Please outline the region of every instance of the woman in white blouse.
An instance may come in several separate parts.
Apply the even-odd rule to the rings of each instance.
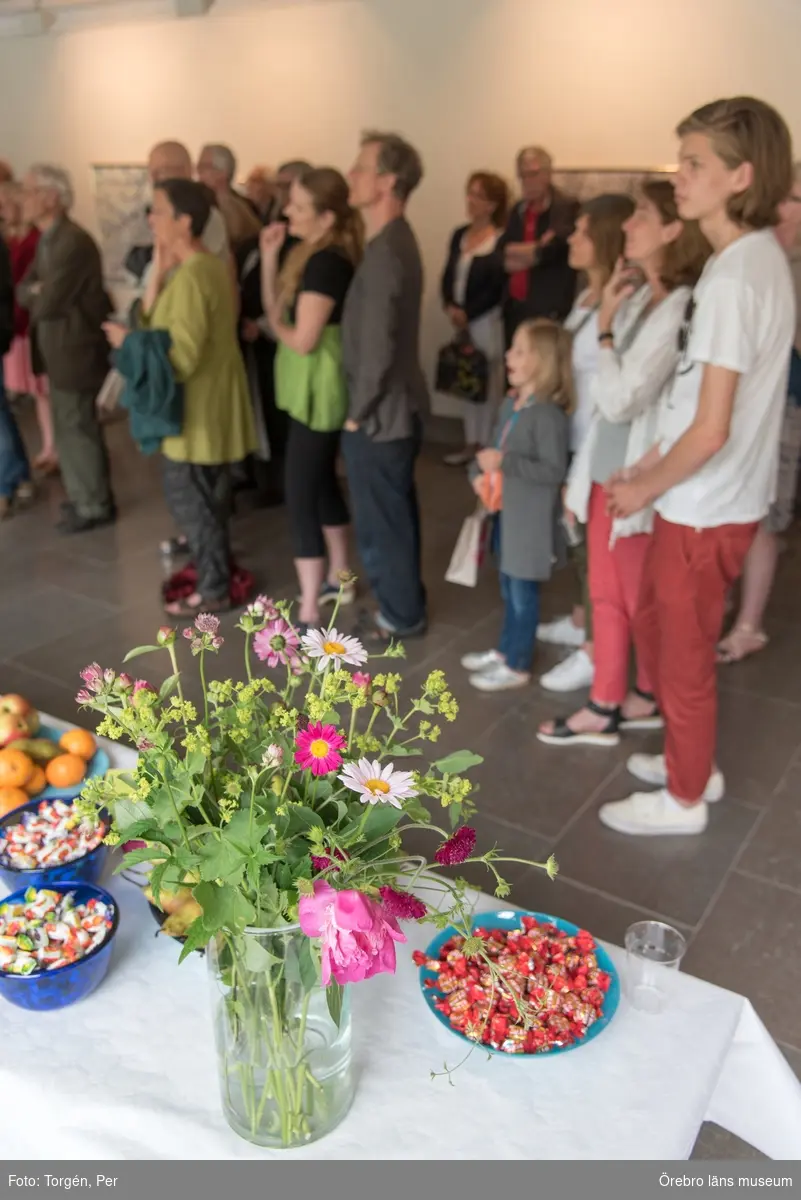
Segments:
[[[627,519],[612,520],[607,511],[606,481],[642,457],[654,442],[660,396],[671,381],[679,358],[679,335],[693,288],[711,251],[696,224],[680,221],[670,180],[655,180],[644,183],[636,209],[625,225],[626,254],[604,289],[598,317],[599,363],[594,385],[594,409],[586,438],[572,465],[565,502],[569,520],[586,523],[595,654],[595,674],[589,703],[569,718],[544,722],[537,736],[548,744],[616,745],[621,729],[653,729],[662,725],[650,684],[639,664],[635,692],[629,692],[628,683],[632,620],[636,609],[653,516],[649,508]]]
[[[462,401],[465,433],[465,449],[446,456],[447,465],[460,466],[469,463],[477,451],[488,444],[504,393],[504,341],[501,306],[506,276],[498,244],[506,225],[509,205],[509,190],[505,180],[493,173],[481,171],[472,174],[467,184],[466,201],[469,224],[458,228],[452,236],[441,286],[443,306],[456,332],[467,331],[474,345],[487,356],[489,368],[487,395],[483,403]]]

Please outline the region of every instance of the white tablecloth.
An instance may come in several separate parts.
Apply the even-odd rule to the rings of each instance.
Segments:
[[[655,1018],[630,1009],[623,997],[617,1014],[599,1038],[566,1055],[517,1059],[473,1053],[452,1078],[430,1078],[430,1071],[457,1064],[467,1048],[432,1017],[421,998],[410,950],[425,947],[433,930],[409,925],[409,946],[399,946],[398,971],[353,987],[354,1051],[359,1079],[355,1103],[341,1126],[321,1142],[280,1156],[330,1159],[683,1159],[690,1155],[703,1120],[714,1120],[775,1159],[801,1157],[801,1087],[747,999],[681,974],[671,1009]],[[101,988],[86,1001],[61,1012],[36,1014],[3,1004],[0,1091],[4,1101],[0,1135],[0,1156],[28,1159],[212,1159],[273,1157],[231,1133],[221,1114],[204,961],[195,954],[178,967],[176,944],[155,935],[153,918],[139,890],[115,876],[109,884],[122,908],[111,971]],[[622,950],[607,947],[620,970],[625,964]],[[112,747],[114,765],[127,765],[127,755]],[[500,902],[482,897],[478,908],[501,908]],[[558,912],[558,880],[553,887],[553,910]]]

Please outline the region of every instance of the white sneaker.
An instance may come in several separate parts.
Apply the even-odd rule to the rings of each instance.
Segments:
[[[475,455],[474,451],[465,449],[460,451],[449,453],[442,458],[445,465],[456,467],[465,466],[472,462]]]
[[[472,672],[483,672],[505,663],[505,659],[497,650],[493,649],[482,652],[477,652],[469,653],[462,657],[461,662],[461,666],[465,669]]]
[[[525,686],[530,682],[530,674],[516,671],[508,667],[504,661],[493,667],[479,673],[471,675],[469,681],[475,689],[486,692],[495,692]]]
[[[637,836],[692,835],[704,832],[708,821],[707,805],[703,800],[691,806],[682,805],[664,788],[656,792],[644,793],[635,793],[626,799],[602,805],[598,813],[600,821],[607,827],[620,833]]]
[[[575,625],[570,615],[566,615],[550,622],[539,625],[537,632],[537,639],[543,643],[565,645],[579,648],[584,645],[586,638],[585,630]]]
[[[557,692],[572,692],[591,686],[594,678],[594,665],[588,654],[583,649],[579,649],[540,678],[540,685],[548,691]]]
[[[627,762],[627,769],[634,777],[645,783],[664,788],[667,784],[667,769],[664,755],[650,755],[638,753],[630,756]],[[718,769],[714,769],[702,798],[705,803],[714,803],[720,801],[725,793],[725,782],[723,774]]]

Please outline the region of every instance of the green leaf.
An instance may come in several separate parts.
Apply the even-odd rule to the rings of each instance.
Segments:
[[[249,971],[256,973],[261,973],[269,970],[271,963],[281,961],[277,956],[273,954],[259,942],[258,938],[254,936],[245,936],[244,941],[244,962]]]
[[[128,829],[146,821],[153,822],[153,816],[148,805],[145,801],[123,797],[110,802],[115,827],[123,841],[128,840]]]
[[[164,679],[159,691],[159,702],[163,702],[166,698],[170,696],[177,686],[180,676],[180,671]]]
[[[190,953],[207,945],[210,939],[210,935],[205,926],[203,915],[195,919],[187,929],[186,938],[179,957],[179,963],[183,961]]]
[[[170,853],[160,846],[148,846],[139,848],[126,852],[122,861],[116,871],[127,869],[142,862],[165,863],[169,860]]]
[[[341,719],[339,714],[336,710],[332,709],[323,715],[321,722],[324,725],[334,725],[335,727],[339,727]]]
[[[340,1028],[344,996],[344,990],[343,986],[335,982],[331,982],[326,989],[326,999],[328,1010],[337,1028]]]
[[[461,774],[480,764],[484,761],[483,757],[466,750],[462,750],[453,753],[433,764],[442,774],[454,775]]]
[[[193,894],[203,910],[203,918],[206,929],[211,933],[221,929],[225,929],[235,933],[240,933],[255,920],[255,909],[236,887],[229,885],[217,886],[210,882],[204,882],[193,888]]]
[[[184,769],[191,775],[201,775],[205,772],[206,758],[202,751],[197,750],[188,752],[184,760]]]
[[[226,837],[224,832],[220,840],[211,837],[197,849],[201,859],[200,871],[202,880],[209,881],[221,878],[227,883],[240,883],[246,864],[246,855]]]
[[[419,699],[415,704],[416,709],[426,715],[433,715],[434,709],[431,703],[425,699]]]
[[[389,752],[392,757],[409,757],[422,755],[422,750],[413,747],[409,747],[397,744],[393,744],[390,748]]]
[[[134,648],[127,653],[123,659],[123,663],[127,663],[132,660],[140,656],[150,653],[158,651],[163,648],[156,645],[145,645]]]
[[[290,834],[297,831],[307,829],[313,826],[324,829],[325,825],[320,815],[312,810],[303,806],[293,806],[289,810],[289,830]]]
[[[318,966],[313,953],[312,941],[307,937],[303,937],[298,954],[298,964],[301,983],[307,992],[311,991],[319,982]]]

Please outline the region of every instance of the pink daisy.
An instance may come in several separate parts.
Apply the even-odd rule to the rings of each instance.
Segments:
[[[295,741],[296,745],[295,760],[302,768],[311,770],[314,775],[326,775],[337,769],[342,764],[342,755],[338,752],[346,743],[345,737],[338,733],[333,725],[324,725],[320,722],[311,722],[306,729],[298,731]]]
[[[297,659],[300,640],[297,632],[284,618],[279,617],[267,623],[264,629],[254,634],[253,645],[256,656],[270,667],[275,667],[280,664],[291,665]]]

